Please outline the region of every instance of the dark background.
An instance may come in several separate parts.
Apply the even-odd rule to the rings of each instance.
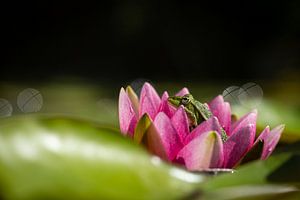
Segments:
[[[160,1],[146,0],[144,1],[110,1],[93,4],[87,1],[67,3],[61,2],[57,3],[35,2],[7,2],[1,5],[1,47],[2,51],[0,80],[9,81],[42,81],[51,80],[58,77],[78,77],[94,81],[103,81],[122,82],[140,78],[162,81],[186,80],[199,81],[258,79],[269,80],[277,79],[292,75],[297,77],[299,74],[297,69],[300,64],[300,41],[299,37],[300,27],[300,1],[240,1],[236,2],[194,1]]]

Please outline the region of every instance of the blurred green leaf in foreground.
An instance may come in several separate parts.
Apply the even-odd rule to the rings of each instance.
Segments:
[[[119,135],[116,131],[106,128],[102,128],[92,123],[78,120],[57,117],[53,118],[44,117],[40,118],[11,119],[1,123],[0,130],[0,188],[2,199],[119,199],[176,199],[190,194],[195,187],[196,183],[203,181],[203,177],[189,173],[181,169],[167,165],[158,158],[150,156],[138,146]]]

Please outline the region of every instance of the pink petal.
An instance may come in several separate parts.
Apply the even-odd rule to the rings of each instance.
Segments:
[[[217,118],[216,117],[212,117],[207,120],[203,122],[199,125],[189,134],[187,136],[184,141],[185,141],[184,144],[186,144],[188,143],[195,138],[206,132],[211,131],[217,131],[220,135],[221,133],[221,127],[219,123]]]
[[[169,118],[173,118],[171,117],[175,114],[176,110],[175,108],[168,103],[168,98],[169,96],[167,92],[164,92],[162,96],[161,104],[159,110],[159,112],[164,112]]]
[[[169,119],[165,113],[161,112],[159,112],[154,121],[154,125],[161,140],[169,160],[172,161],[176,156],[178,152],[183,146],[181,142],[180,138],[170,119]]]
[[[217,168],[222,166],[224,158],[223,155],[223,144],[222,142],[219,134],[213,131],[209,131],[211,132],[206,132],[200,135],[194,139],[185,146],[180,151],[177,156],[177,160],[178,159],[182,158],[188,170],[201,170],[211,168]]]
[[[160,104],[161,104],[161,100],[156,91],[150,84],[146,82],[143,86],[140,97],[139,117],[140,117],[145,113],[146,113],[150,116],[152,120],[154,119],[159,110]]]
[[[224,167],[226,168],[230,168],[234,167],[249,150],[252,146],[254,141],[255,135],[255,127],[253,124],[249,124],[246,126],[241,128],[236,132],[228,138],[228,139],[224,144]]]
[[[148,150],[153,154],[154,154],[167,161],[169,160],[168,157],[166,153],[166,151],[162,142],[162,140],[158,131],[156,128],[152,122],[145,136],[146,138],[145,143],[147,147]]]
[[[162,101],[167,101],[169,97],[169,95],[167,91],[164,91],[164,92],[161,98]]]
[[[257,111],[258,110],[253,110],[253,111],[247,114],[234,123],[231,127],[230,135],[231,135],[238,131],[242,128],[248,125],[248,124],[252,124],[256,128]]]
[[[175,96],[183,96],[187,94],[189,94],[189,90],[185,87],[183,88],[177,93],[176,94]]]
[[[127,94],[124,89],[125,88],[121,88],[119,96],[119,116],[120,130],[122,134],[126,135],[128,134],[132,136],[133,135],[135,126],[137,122],[137,119],[131,102]]]
[[[171,119],[172,123],[174,127],[177,131],[182,142],[182,143],[184,142],[186,137],[189,133],[189,121],[186,113],[183,106],[180,106],[177,111]]]
[[[254,144],[254,146],[257,142],[261,141],[264,141],[265,139],[268,135],[270,131],[270,129],[268,125],[260,134],[256,140]]]
[[[268,158],[274,150],[276,146],[280,139],[282,133],[285,127],[285,125],[279,125],[270,131],[264,138],[264,142],[263,151],[261,157],[262,160],[264,160]]]
[[[132,117],[132,119],[130,121],[129,126],[127,132],[130,137],[133,137],[135,129],[137,122],[137,118],[136,117]]]
[[[230,105],[228,102],[224,102],[223,96],[220,95],[216,97],[208,104],[210,109],[213,114],[213,115],[217,117],[219,121],[221,126],[223,127],[227,134],[229,134],[231,123],[231,112]]]

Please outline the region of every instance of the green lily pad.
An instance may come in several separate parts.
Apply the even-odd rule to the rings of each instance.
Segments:
[[[291,157],[291,154],[279,154],[281,155],[271,157],[268,159],[264,161],[261,160],[255,161],[237,168],[236,172],[232,174],[225,174],[217,177],[206,182],[202,187],[206,190],[213,190],[219,188],[237,186],[255,184],[268,184],[267,177],[270,174],[277,168],[285,162]]]
[[[12,199],[16,200],[37,199],[110,199],[176,199],[188,196],[195,191],[197,185],[204,180],[204,176],[193,174],[179,168],[166,164],[158,158],[150,155],[140,147],[130,140],[121,136],[116,130],[106,128],[90,122],[75,119],[60,117],[31,117],[27,116],[20,118],[12,118],[1,122],[0,127],[0,181],[1,199]]]
[[[298,199],[300,196],[300,175],[299,171],[300,161],[300,156],[298,153],[286,151],[273,156],[266,160],[258,160],[242,166],[238,168],[233,174],[224,174],[209,180],[203,184],[201,188],[204,192],[203,199],[264,199],[275,198],[284,199],[283,197],[290,199]]]

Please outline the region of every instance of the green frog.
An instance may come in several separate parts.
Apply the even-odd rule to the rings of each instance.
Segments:
[[[202,122],[209,119],[209,118],[213,116],[212,112],[210,111],[208,106],[206,103],[202,103],[194,99],[194,98],[191,94],[187,94],[183,96],[173,96],[168,98],[168,102],[172,105],[176,107],[183,106],[190,120],[192,130],[194,128]],[[225,141],[227,140],[227,135],[224,129],[221,126],[221,130],[222,140]]]

